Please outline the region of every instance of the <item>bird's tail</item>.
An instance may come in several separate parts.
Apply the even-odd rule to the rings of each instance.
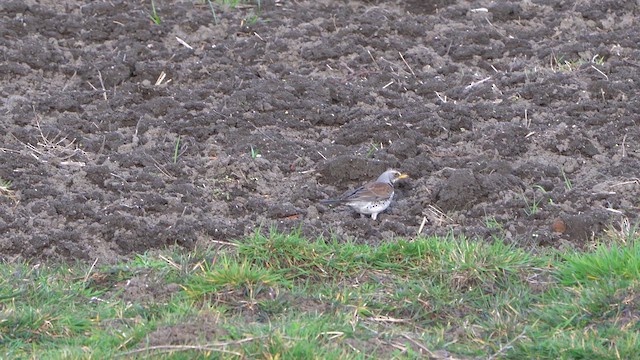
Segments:
[[[318,201],[323,204],[337,204],[342,202],[342,200],[340,199],[327,199],[323,200]]]

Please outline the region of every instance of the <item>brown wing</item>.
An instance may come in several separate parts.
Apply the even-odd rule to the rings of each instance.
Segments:
[[[380,183],[376,182],[374,183],[368,184],[365,188],[369,190],[374,196],[380,200],[387,199],[391,196],[394,190],[393,186],[389,184],[385,183]]]
[[[347,193],[340,197],[343,202],[362,201],[376,201],[385,200],[389,198],[393,192],[393,188],[391,185],[384,183],[379,183],[371,183]]]

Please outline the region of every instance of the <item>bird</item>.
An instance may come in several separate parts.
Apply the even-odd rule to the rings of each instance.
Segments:
[[[389,169],[380,175],[376,181],[368,183],[356,189],[347,192],[335,199],[331,199],[321,200],[320,203],[327,204],[342,204],[347,205],[363,216],[370,215],[373,220],[377,220],[377,215],[387,209],[391,203],[394,193],[394,183],[399,180],[410,177],[394,169]]]

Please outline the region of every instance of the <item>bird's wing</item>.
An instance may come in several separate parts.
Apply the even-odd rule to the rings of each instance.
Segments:
[[[384,200],[388,199],[391,195],[393,191],[393,187],[391,185],[383,183],[371,183],[357,189],[351,192],[346,194],[341,197],[344,201],[348,202],[355,201],[375,201]]]
[[[361,195],[364,190],[365,192],[365,186],[363,186],[352,190],[348,191],[337,198],[336,199],[332,199],[320,200],[320,203],[329,204],[334,204],[345,203],[355,200],[353,199],[358,199]]]
[[[348,191],[340,196],[337,200],[341,202],[345,202],[349,201],[355,197],[361,192],[364,190],[364,186]]]
[[[380,200],[389,198],[393,193],[394,189],[392,185],[385,183],[381,183],[377,182],[375,183],[369,184],[367,187],[370,192],[376,195],[375,196]]]

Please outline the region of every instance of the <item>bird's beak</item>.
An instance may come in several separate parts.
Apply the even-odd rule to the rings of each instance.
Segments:
[[[409,175],[407,174],[400,174],[397,179],[397,180],[406,179],[404,178],[409,178]]]

